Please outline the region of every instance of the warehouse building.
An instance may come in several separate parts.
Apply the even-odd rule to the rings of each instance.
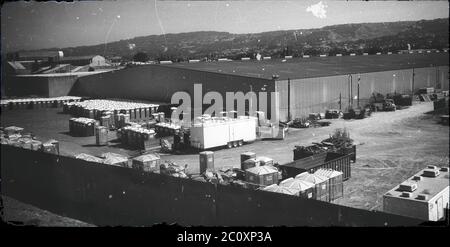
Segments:
[[[442,220],[445,216],[445,210],[449,209],[449,167],[438,168],[434,166],[430,166],[419,172],[383,195],[383,208],[385,212],[411,217],[429,221],[435,221]]]
[[[258,92],[279,92],[279,97],[274,99],[275,111],[279,113],[281,121],[287,120],[289,115],[293,118],[305,116],[312,112],[322,112],[326,109],[340,109],[344,110],[351,105],[356,108],[358,101],[358,81],[359,83],[359,97],[361,106],[374,93],[386,94],[394,92],[404,94],[411,93],[413,88],[433,87],[437,89],[448,90],[449,67],[448,67],[448,53],[433,53],[429,54],[404,54],[369,56],[348,56],[320,58],[295,58],[283,61],[274,59],[258,61],[246,61],[191,63],[178,63],[163,65],[149,65],[136,67],[80,78],[74,86],[73,94],[80,96],[122,98],[150,100],[161,102],[170,102],[172,96],[176,91],[188,92],[193,102],[194,92],[194,84],[202,84],[202,95],[214,90],[224,97],[226,92],[241,92],[246,93],[250,91]],[[271,99],[268,93],[267,102],[267,116],[271,118]]]

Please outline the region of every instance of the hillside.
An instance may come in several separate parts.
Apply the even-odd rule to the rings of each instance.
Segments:
[[[174,60],[201,59],[206,57],[213,58],[221,57],[238,58],[246,56],[253,56],[258,52],[266,56],[280,56],[289,55],[298,56],[306,54],[313,55],[328,53],[332,55],[339,53],[346,54],[352,52],[360,53],[365,52],[373,53],[379,51],[393,51],[407,49],[407,43],[411,44],[413,49],[419,49],[434,48],[439,49],[447,47],[449,38],[448,31],[449,24],[448,19],[427,20],[402,22],[347,24],[330,26],[314,29],[276,31],[250,34],[234,34],[223,32],[206,31],[161,35],[152,35],[91,46],[74,47],[61,49],[66,56],[72,56],[98,54],[109,56],[116,55],[131,58],[137,51],[144,51],[153,59],[164,60],[169,59]],[[130,50],[130,45],[136,46]]]

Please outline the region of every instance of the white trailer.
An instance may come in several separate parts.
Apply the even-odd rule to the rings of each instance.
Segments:
[[[232,118],[214,118],[206,120],[203,120],[194,124],[190,129],[190,140],[191,146],[202,150],[216,147],[225,146],[229,148],[240,146],[247,142],[251,142],[256,140],[256,134],[257,118],[253,117],[240,117],[236,119]]]

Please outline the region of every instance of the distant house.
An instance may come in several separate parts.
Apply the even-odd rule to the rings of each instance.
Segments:
[[[88,65],[91,67],[98,67],[109,66],[110,64],[106,62],[106,60],[103,56],[97,55],[90,55],[88,56],[77,56],[65,57],[61,59],[60,59],[59,63],[64,64],[69,64],[75,66],[83,66]]]

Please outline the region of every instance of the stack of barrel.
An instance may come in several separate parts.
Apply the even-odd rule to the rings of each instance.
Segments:
[[[120,140],[123,144],[128,146],[134,148],[142,150],[148,150],[150,149],[152,145],[152,141],[154,137],[155,133],[153,130],[144,129],[144,128],[136,126],[126,126],[119,130],[118,136]]]
[[[160,122],[160,123],[155,124],[155,130],[159,137],[160,136],[172,136],[176,134],[180,131],[181,127],[180,125],[169,123]]]
[[[62,97],[42,98],[33,98],[11,99],[4,99],[0,100],[2,110],[26,109],[44,108],[57,107],[61,107],[64,103],[71,102],[80,101],[82,97],[70,96],[60,96]]]
[[[109,127],[119,128],[125,126],[123,125],[118,127],[117,125],[120,118],[119,114],[127,115],[128,121],[138,122],[153,119],[159,105],[121,100],[85,100],[87,101],[72,103],[68,103],[64,105],[64,112],[69,113],[75,116],[82,117],[93,118],[93,119],[106,121],[105,116],[110,116]]]
[[[95,134],[95,128],[97,124],[96,120],[82,117],[83,118],[73,118],[69,119],[69,131],[71,135],[76,136],[86,137],[89,136],[94,136]]]

